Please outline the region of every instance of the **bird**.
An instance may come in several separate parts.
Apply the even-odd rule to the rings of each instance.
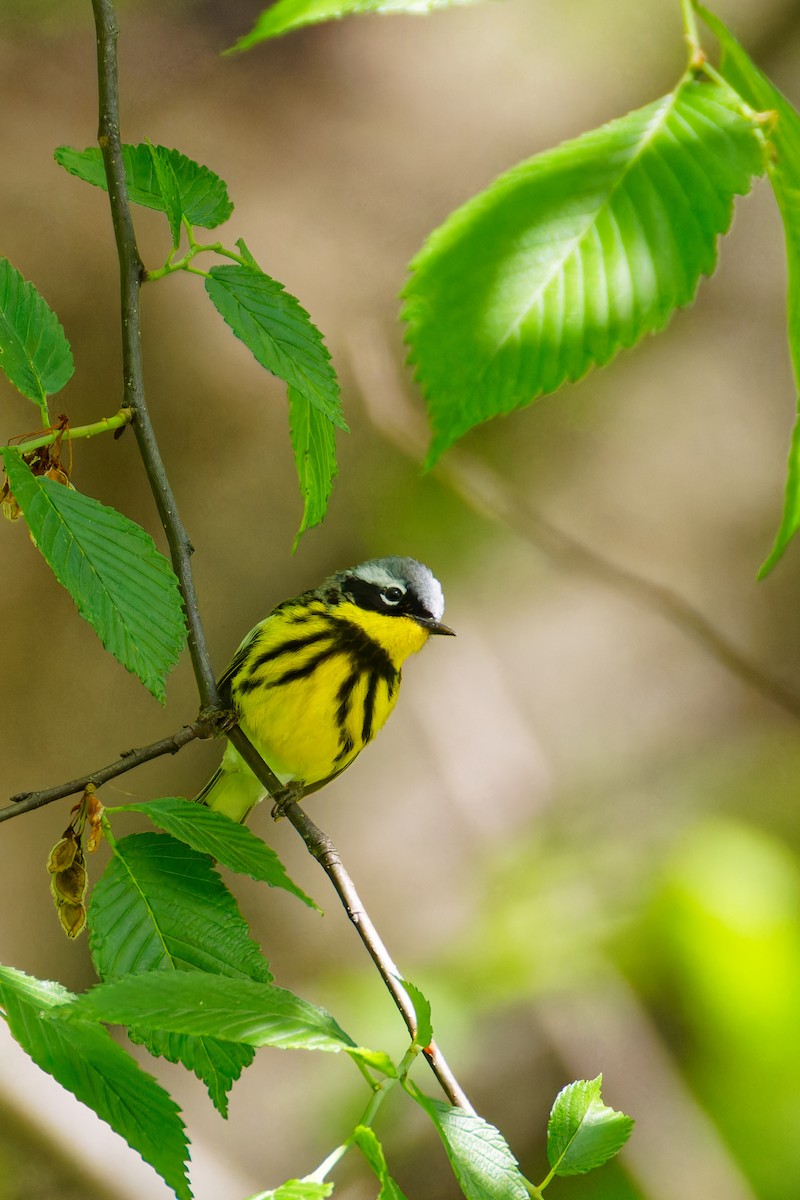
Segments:
[[[431,635],[455,635],[442,621],[444,602],[443,589],[428,567],[408,556],[374,558],[329,576],[320,586],[282,602],[245,637],[219,682],[220,698],[293,799],[299,799],[321,788],[344,771],[385,724],[397,701],[403,661],[423,647]],[[229,741],[219,768],[194,800],[239,822],[245,822],[253,809],[268,793]],[[279,802],[272,815],[282,815]]]

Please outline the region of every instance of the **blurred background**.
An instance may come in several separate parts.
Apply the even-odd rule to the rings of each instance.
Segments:
[[[433,999],[437,1038],[479,1113],[500,1128],[534,1181],[546,1175],[545,1124],[554,1095],[567,1081],[603,1073],[606,1102],[636,1116],[635,1135],[618,1161],[583,1179],[553,1182],[552,1200],[796,1200],[800,1175],[800,838],[798,717],[737,676],[672,607],[601,567],[606,562],[673,590],[766,674],[800,691],[800,543],[763,584],[754,579],[778,526],[795,395],[785,338],[785,276],[781,227],[766,183],[741,202],[716,275],[664,333],[557,396],[470,435],[433,475],[421,476],[420,406],[404,364],[396,295],[421,241],[452,210],[512,163],[651,100],[673,87],[684,61],[678,0],[509,0],[422,17],[365,18],[308,30],[241,56],[220,57],[260,11],[257,0],[132,0],[120,7],[123,139],[173,145],[224,177],[236,207],[222,240],[243,236],[262,265],[300,299],[325,334],[341,378],[351,435],[339,439],[340,473],[326,522],[289,555],[301,512],[289,446],[283,385],[265,375],[210,307],[197,278],[174,277],[144,292],[146,384],[161,447],[195,548],[196,580],[215,665],[221,672],[243,634],[278,601],[365,557],[396,552],[425,560],[442,581],[457,640],[432,645],[406,668],[403,698],[387,729],[345,776],[308,802],[309,813],[332,835],[399,967]],[[117,411],[120,399],[116,261],[106,199],[53,164],[54,147],[92,145],[97,123],[93,25],[88,0],[4,0],[0,17],[0,249],[54,306],[75,349],[76,375],[56,401],[77,425]],[[196,714],[196,693],[186,654],[170,680],[166,712],[106,654],[31,546],[22,523],[1,526],[2,799],[82,774],[177,728]],[[339,1057],[263,1050],[232,1092],[230,1122],[222,1122],[193,1076],[149,1060],[187,1114],[197,1200],[233,1200],[311,1171],[350,1130],[365,1102],[362,1078]],[[232,885],[282,984],[327,1007],[357,1041],[402,1053],[404,1028],[322,875],[287,822],[272,827],[266,806],[252,819],[326,915],[239,878]],[[167,1190],[116,1137],[27,1061],[5,1034],[0,1041],[0,1200],[165,1200]],[[68,821],[69,800],[2,825],[0,961],[80,991],[94,980],[85,938],[69,945],[52,909],[44,860]],[[719,13],[791,99],[800,100],[800,6],[786,0],[718,0]],[[449,1200],[459,1194],[432,1127],[398,1096],[377,1123],[394,1173],[411,1200]],[[132,436],[75,445],[75,484],[161,535]],[[105,803],[195,793],[216,765],[220,747],[196,743],[103,789]],[[36,429],[37,411],[0,379],[0,442]],[[168,251],[164,218],[134,210],[145,262],[157,267]],[[375,1195],[365,1166],[347,1158],[335,1178],[348,1200]],[[546,535],[543,519],[598,557],[599,562]],[[422,1063],[416,1082],[436,1093]]]

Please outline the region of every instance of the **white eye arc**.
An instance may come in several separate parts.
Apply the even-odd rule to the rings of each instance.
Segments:
[[[397,605],[402,599],[405,593],[403,589],[397,586],[390,586],[381,590],[381,596],[385,603],[392,606]]]

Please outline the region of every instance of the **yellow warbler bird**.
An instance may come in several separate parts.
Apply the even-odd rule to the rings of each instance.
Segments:
[[[240,726],[279,779],[300,796],[318,789],[345,769],[382,727],[396,704],[404,659],[421,649],[431,634],[454,634],[442,621],[445,602],[440,584],[426,566],[406,556],[373,559],[329,577],[321,586],[281,603],[247,635],[220,681],[221,700],[236,713]],[[229,742],[219,769],[195,799],[237,821],[244,821],[254,806],[268,793]]]

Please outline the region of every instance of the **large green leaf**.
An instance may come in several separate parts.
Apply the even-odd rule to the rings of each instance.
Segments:
[[[664,326],[675,308],[692,300],[700,277],[715,268],[717,238],[731,223],[733,196],[747,192],[753,176],[763,171],[763,138],[731,89],[689,76],[668,96],[517,166],[447,219],[415,258],[403,298],[410,357],[427,400],[433,433],[429,464],[470,428],[499,414],[509,412],[609,361],[619,349]]]
[[[175,838],[202,853],[210,855],[220,864],[234,871],[290,892],[311,907],[318,907],[288,876],[278,855],[246,826],[230,820],[227,816],[194,802],[179,798],[161,798],[156,800],[106,808],[106,813],[123,812],[139,812],[145,814],[157,825]]]
[[[194,972],[156,971],[122,977],[94,987],[73,1002],[73,1011],[82,1018],[203,1037],[212,1037],[253,1046],[330,1051],[357,1051],[355,1044],[328,1013],[291,992],[272,984]]]
[[[428,1114],[441,1138],[455,1175],[466,1200],[530,1200],[529,1190],[516,1161],[505,1140],[497,1129],[479,1117],[460,1108],[447,1105],[424,1094],[414,1087],[411,1094]]]
[[[334,426],[329,419],[300,392],[290,386],[288,390],[290,434],[301,493],[304,501],[303,517],[295,539],[295,549],[303,533],[321,522],[324,518],[333,483],[338,471],[336,458]]]
[[[81,615],[91,624],[104,646],[162,702],[165,696],[165,678],[178,659],[187,634],[178,583],[168,560],[159,552],[149,535],[127,517],[95,500],[50,479],[33,475],[16,448],[7,448],[2,452],[8,480],[35,542],[60,583],[69,591]]]
[[[720,20],[698,4],[698,11],[719,41],[724,53],[720,70],[727,81],[753,109],[774,114],[768,136],[774,152],[767,156],[767,170],[784,226],[788,273],[788,333],[796,385],[800,397],[800,116],[790,103],[755,65],[738,42]],[[765,576],[781,557],[789,541],[800,527],[800,402],[790,449],[782,520],[773,546],[759,573],[759,577]]]
[[[555,1175],[564,1176],[582,1174],[602,1165],[618,1153],[630,1136],[634,1123],[632,1118],[603,1104],[601,1095],[602,1075],[590,1081],[580,1080],[566,1086],[558,1095],[553,1105],[548,1123],[547,1138],[548,1159]]]
[[[0,971],[0,1000],[11,1034],[38,1065],[95,1112],[159,1173],[181,1200],[189,1200],[191,1193],[186,1176],[187,1142],[177,1106],[165,1091],[94,1021],[75,1020],[69,1005],[77,998],[57,984],[36,980],[4,966]]]
[[[478,2],[476,0],[280,0],[260,14],[252,30],[232,47],[232,51],[242,51],[264,41],[284,34],[305,26],[343,18],[347,16],[372,13],[425,13],[441,8]]]
[[[236,264],[213,267],[205,281],[206,290],[212,302],[234,333],[251,351],[259,363],[299,392],[334,424],[344,430],[348,429],[341,411],[338,381],[321,334],[297,299],[250,261],[247,265]]]
[[[175,149],[142,143],[121,147],[129,196],[132,202],[166,213],[174,212],[177,204],[172,183],[174,178],[180,200],[180,210],[191,225],[212,229],[227,220],[233,209],[224,181],[206,167],[188,158]],[[54,152],[55,160],[70,173],[93,185],[108,190],[100,148],[91,147],[81,151],[63,145]],[[162,186],[165,172],[170,180],[166,198]],[[154,158],[153,149],[158,157],[158,167]]]
[[[4,258],[0,258],[0,367],[14,386],[28,398],[41,405],[45,403],[47,396],[62,389],[73,373],[74,365],[70,347],[58,318],[32,284],[24,280],[20,273]]]
[[[269,968],[239,912],[235,900],[213,868],[209,858],[165,834],[145,833],[128,836],[114,845],[114,857],[93,891],[88,917],[90,949],[98,974],[105,980],[128,974],[155,971],[211,972],[231,978],[250,978],[265,982],[271,979]],[[182,1063],[206,1083],[213,1102],[224,1115],[227,1109],[226,1093],[253,1057],[252,1049],[209,1037],[190,1038],[149,1025],[150,1032],[130,1031],[133,1039],[143,1042],[151,1052]]]

